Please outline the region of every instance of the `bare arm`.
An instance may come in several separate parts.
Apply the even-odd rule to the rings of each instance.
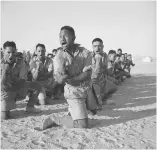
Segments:
[[[32,61],[30,64],[30,69],[32,76],[34,80],[38,80],[40,74],[39,67],[40,69],[40,64],[36,63],[35,65],[35,62]]]
[[[9,89],[7,88],[11,87],[11,79],[9,82],[9,79],[7,79],[8,74],[7,76],[8,71],[10,68],[8,64],[3,64],[1,65],[2,69],[1,67],[2,71],[1,74],[2,72],[1,77],[1,85],[2,89]]]
[[[97,55],[99,56],[95,55],[92,59],[92,65],[93,63],[92,72],[92,79],[96,79],[99,78],[99,77],[101,73],[101,71],[102,67],[101,69],[102,65],[102,60],[101,56]]]
[[[88,53],[88,55],[85,59],[84,57],[85,61],[83,71],[85,71],[80,74],[74,77],[67,80],[68,83],[79,83],[88,79],[91,77],[92,70],[91,69],[92,61],[92,57],[91,53]]]
[[[80,82],[89,78],[90,78],[91,74],[91,71],[87,71],[82,73],[81,74],[70,79],[71,80],[74,82]]]
[[[131,61],[131,65],[134,66],[136,65]]]
[[[33,79],[36,80],[38,79],[39,73],[39,68],[37,68],[31,71]]]

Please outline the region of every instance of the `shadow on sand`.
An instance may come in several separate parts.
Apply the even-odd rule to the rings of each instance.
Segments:
[[[103,110],[99,112],[98,111],[97,117],[98,115],[99,119],[89,119],[90,128],[91,127],[99,127],[108,126],[116,124],[123,123],[128,121],[147,117],[156,115],[156,110],[155,106],[156,100],[156,76],[150,75],[151,76],[144,75],[138,74],[140,75],[133,76],[125,81],[122,86],[119,86],[118,91],[111,96],[108,100],[115,100],[117,104],[111,105],[104,105]],[[65,107],[61,108],[54,108],[47,110],[40,112],[42,113],[32,114],[28,114],[23,110],[17,110],[13,112],[13,118],[17,119],[20,118],[32,116],[37,116],[54,114],[55,113],[64,112],[67,110],[66,101],[64,100],[57,100],[55,101],[51,101],[50,105],[59,104],[65,104]],[[26,107],[26,103],[19,103],[18,105],[17,103],[17,108],[24,108]]]
[[[128,121],[134,120],[156,115],[156,76],[151,75],[149,76],[145,76],[140,74],[140,75],[133,76],[132,78],[126,80],[123,84],[123,86],[120,86],[117,92],[113,94],[111,98],[108,99],[111,100],[115,100],[116,103],[112,105],[106,105],[104,106],[102,111],[98,112],[98,116],[104,117],[104,116],[108,119],[98,119],[90,120],[90,123],[92,127],[98,127],[108,126],[121,123],[124,123]]]

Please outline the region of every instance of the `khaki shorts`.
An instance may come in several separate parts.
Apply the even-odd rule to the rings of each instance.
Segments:
[[[77,86],[79,87],[73,86],[66,84],[64,88],[64,96],[66,99],[69,105],[69,110],[71,114],[73,120],[76,120],[88,118],[88,115],[86,107],[86,103],[85,103],[87,99],[87,89],[89,88],[85,87]]]
[[[85,103],[86,99],[67,99],[67,101],[69,105],[69,111],[71,114],[73,120],[78,120],[88,118],[88,113],[86,108],[86,104]]]

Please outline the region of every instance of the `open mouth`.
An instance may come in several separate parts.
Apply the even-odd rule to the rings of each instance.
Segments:
[[[101,51],[97,50],[96,53],[99,53]]]
[[[66,46],[68,44],[65,42],[66,41],[62,42],[62,46]]]
[[[10,62],[14,60],[12,58],[8,59],[10,60]]]
[[[41,55],[39,57],[41,58],[45,56]]]

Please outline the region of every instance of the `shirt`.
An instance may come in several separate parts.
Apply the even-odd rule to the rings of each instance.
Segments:
[[[106,53],[98,54],[93,53],[92,62],[92,74],[91,78],[98,81],[102,81],[105,76],[106,78],[107,70],[107,55]]]
[[[20,80],[22,79],[24,79],[20,77],[20,73],[22,72],[22,66],[21,62],[20,64],[15,63],[11,64],[9,64],[3,59],[2,58],[1,65],[1,89],[7,91],[14,91],[18,90],[18,88],[22,86],[24,81],[25,80]]]
[[[108,71],[108,75],[111,75],[111,77],[114,73],[114,66],[115,68],[114,62],[113,62],[109,60],[108,61],[107,69]]]
[[[131,65],[134,66],[133,62],[132,61],[127,59],[126,61],[126,65],[125,69],[129,69]]]
[[[42,78],[44,77],[46,73],[53,71],[53,63],[52,59],[46,58],[39,69],[38,75],[37,79],[35,79],[33,78],[33,80],[43,81],[47,79]],[[30,70],[32,74],[32,77],[33,77],[36,70],[37,66],[37,62],[41,61],[40,62],[42,61],[37,58],[36,59],[31,61],[30,64]],[[53,75],[52,76],[53,78]]]
[[[114,73],[116,73],[120,71],[122,71],[121,64],[121,62],[115,62],[114,65]]]
[[[126,67],[126,61],[120,63],[121,65],[122,70],[124,70]]]
[[[71,58],[72,57],[71,61],[70,60],[68,65],[66,65],[66,70],[69,77],[74,77],[79,75],[84,72],[90,70],[91,72],[92,58],[92,53],[88,50],[83,47],[79,46],[81,45],[76,45],[76,48],[74,53],[71,57],[69,56],[70,54],[66,51],[64,51],[61,47],[58,51],[55,57],[57,57],[58,54],[59,56],[59,51],[62,51],[62,55],[65,55],[66,56]],[[81,86],[85,86],[90,83],[89,82],[90,78],[88,79],[86,79],[80,83]],[[57,60],[56,64],[60,64],[62,62],[59,60]],[[54,69],[54,73],[57,74],[57,69]],[[67,60],[69,59],[64,58]]]

